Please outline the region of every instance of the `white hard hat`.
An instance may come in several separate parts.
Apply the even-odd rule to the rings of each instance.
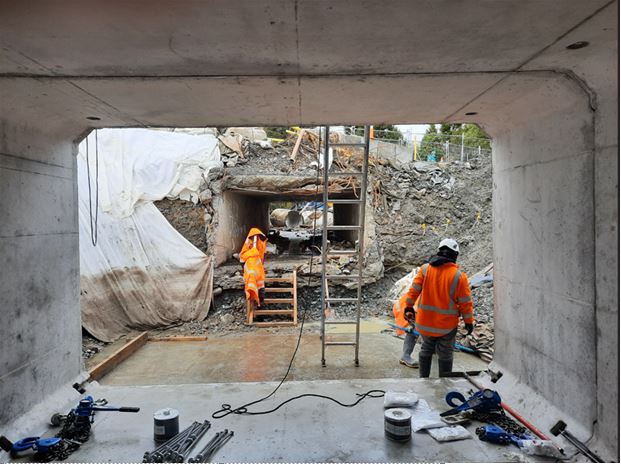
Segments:
[[[458,242],[453,239],[448,238],[444,238],[440,243],[438,247],[438,250],[442,248],[442,247],[446,247],[458,253],[459,253],[459,246]]]

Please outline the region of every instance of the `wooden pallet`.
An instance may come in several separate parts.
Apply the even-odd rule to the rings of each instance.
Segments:
[[[247,301],[247,317],[246,324],[261,327],[292,326],[296,326],[298,318],[297,301],[297,275],[295,269],[290,276],[282,277],[265,277],[266,286],[265,290],[266,296],[263,307],[259,309],[255,307],[253,302]],[[284,321],[264,322],[256,322],[255,317],[263,315],[271,315],[290,316],[291,320]],[[268,283],[290,283],[291,285],[287,287],[269,287]],[[282,305],[284,304],[291,306],[287,308],[270,308],[269,305]]]

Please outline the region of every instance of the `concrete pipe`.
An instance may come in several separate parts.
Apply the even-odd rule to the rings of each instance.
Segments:
[[[304,221],[301,215],[296,211],[281,208],[281,209],[274,209],[270,215],[270,221],[273,226],[280,227],[286,226],[288,228],[293,229],[298,227],[302,225]]]

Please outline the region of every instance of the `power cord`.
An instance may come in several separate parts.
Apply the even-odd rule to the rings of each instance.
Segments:
[[[91,187],[91,178],[89,154],[89,139],[87,135],[86,140],[86,153],[87,175],[88,185],[89,203],[90,235],[92,246],[97,246],[98,234],[98,220],[99,200],[98,202],[99,194],[99,173],[98,150],[98,132],[95,128],[95,214],[93,218],[92,194]]]
[[[253,412],[248,410],[249,407],[262,402],[273,396],[279,389],[288,377],[299,348],[302,336],[305,319],[308,308],[306,306],[302,314],[300,328],[295,348],[287,369],[285,374],[273,391],[266,396],[233,409],[230,404],[225,403],[221,405],[221,409],[217,410],[212,414],[212,418],[217,419],[225,417],[231,414],[244,415],[262,415],[269,414],[276,411],[286,404],[295,400],[306,397],[312,397],[329,400],[343,407],[354,407],[367,397],[372,398],[380,398],[385,395],[385,391],[376,389],[369,390],[365,393],[356,393],[358,399],[352,403],[343,403],[332,397],[325,395],[307,393],[292,397],[282,402],[275,407],[269,410],[259,411]],[[313,237],[316,237],[317,207],[317,201],[314,201],[313,216]],[[320,170],[319,163],[317,163],[316,178],[316,183],[315,199],[319,194],[319,184]],[[311,251],[310,260],[308,282],[309,288],[311,280],[313,265],[313,256]],[[320,129],[319,134],[319,153],[321,150],[321,136],[322,132]],[[322,208],[328,208],[325,203]],[[325,165],[323,169],[329,169]]]

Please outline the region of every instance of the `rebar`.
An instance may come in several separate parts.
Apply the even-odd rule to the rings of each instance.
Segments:
[[[235,433],[226,429],[222,432],[218,432],[205,446],[198,454],[188,460],[189,463],[199,463],[208,462],[215,452],[225,444]]]
[[[194,422],[181,432],[160,445],[154,450],[150,452],[145,452],[143,456],[143,462],[163,462],[167,453],[172,449],[179,445],[196,427],[201,424],[197,422]]]

